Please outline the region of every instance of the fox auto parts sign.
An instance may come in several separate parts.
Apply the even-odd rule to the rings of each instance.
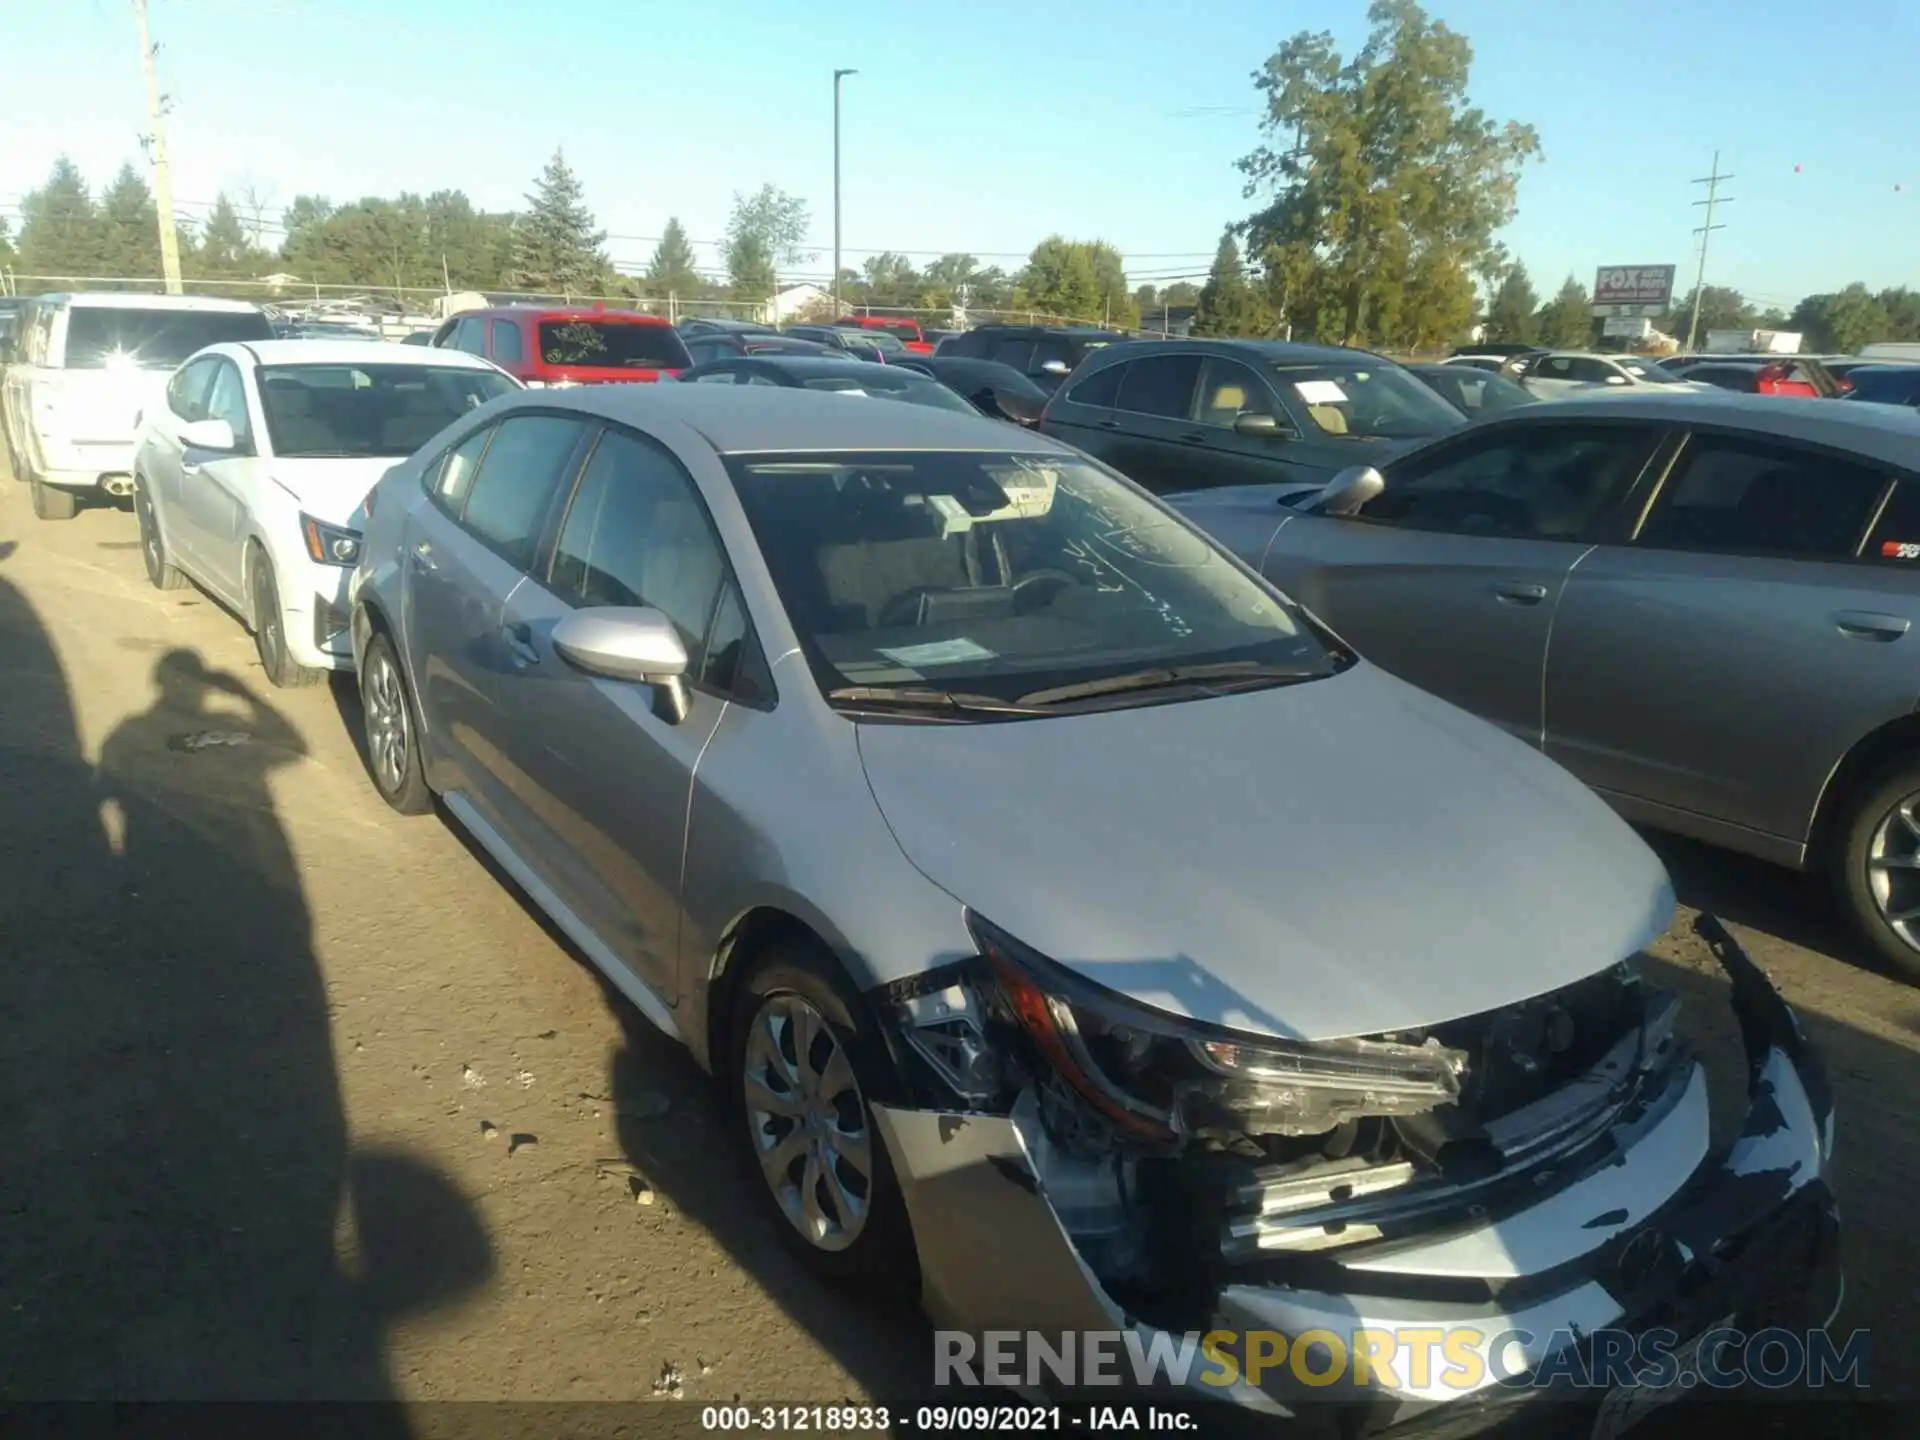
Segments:
[[[1665,307],[1671,299],[1676,269],[1673,265],[1603,266],[1597,273],[1592,302],[1596,306]]]

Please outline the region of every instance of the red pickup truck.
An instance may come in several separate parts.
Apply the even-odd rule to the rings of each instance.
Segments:
[[[834,322],[835,326],[884,331],[895,335],[911,353],[932,354],[935,347],[927,340],[918,321],[902,317],[866,315],[844,317]]]

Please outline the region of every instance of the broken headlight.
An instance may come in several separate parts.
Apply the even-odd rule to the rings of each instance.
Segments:
[[[986,962],[1005,1018],[1016,1026],[1033,1051],[1076,1094],[1121,1132],[1144,1142],[1166,1144],[1199,1131],[1220,1128],[1259,1134],[1309,1135],[1323,1133],[1357,1116],[1415,1115],[1457,1100],[1467,1056],[1430,1038],[1419,1043],[1383,1038],[1307,1042],[1240,1033],[1149,1008],[1082,978],[969,912],[968,924]]]

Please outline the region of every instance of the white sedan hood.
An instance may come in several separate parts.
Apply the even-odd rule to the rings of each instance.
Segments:
[[[274,458],[269,462],[273,479],[299,501],[302,510],[316,519],[358,530],[364,528],[364,501],[368,493],[388,470],[401,463],[405,457],[379,457],[367,458],[320,457],[314,458]]]
[[[1511,1004],[1595,973],[1641,949],[1670,922],[1675,900],[1661,863],[1629,827],[1564,770],[1493,727],[1363,664],[1331,679],[1245,694],[1059,718],[961,725],[860,724],[860,752],[875,799],[909,860],[940,887],[1012,935],[1095,982],[1162,1010],[1254,1032],[1318,1040],[1430,1024]]]

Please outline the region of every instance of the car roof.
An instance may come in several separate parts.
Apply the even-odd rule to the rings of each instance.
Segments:
[[[244,350],[259,364],[279,366],[374,364],[495,369],[488,362],[464,352],[403,344],[374,339],[277,339],[243,342],[229,342],[208,348],[231,354]]]
[[[57,305],[64,304],[74,308],[98,308],[176,310],[235,313],[262,313],[259,306],[247,301],[201,296],[152,294],[133,292],[73,292],[40,295],[32,298]]]
[[[868,403],[852,397],[786,387],[746,387],[671,383],[646,385],[609,385],[540,391],[531,403],[548,409],[556,406],[643,428],[662,421],[680,422],[696,431],[721,454],[800,451],[976,451],[1038,453],[1066,459],[1076,452],[1054,440],[983,416],[886,401]]]
[[[1591,398],[1570,397],[1542,407],[1528,407],[1526,415],[1508,423],[1552,423],[1561,418],[1637,419],[1660,424],[1720,427],[1850,450],[1902,470],[1920,469],[1920,414],[1903,408],[1830,404],[1791,396],[1759,396],[1717,391],[1677,394],[1612,393]]]
[[[898,373],[902,367],[897,365],[880,365],[835,351],[828,347],[820,347],[825,353],[791,353],[775,352],[741,356],[709,363],[715,365],[741,364],[745,363],[792,371],[797,375],[871,377],[877,372],[883,377]]]
[[[606,309],[599,309],[589,306],[557,306],[510,305],[479,308],[462,311],[448,318],[455,320],[472,316],[483,316],[491,318],[523,317],[541,321],[611,321],[617,323],[635,323],[672,328],[669,322],[662,317],[638,311]]]
[[[1358,359],[1384,361],[1385,357],[1362,349],[1281,341],[1216,338],[1165,339],[1157,336],[1137,338],[1109,348],[1103,355],[1136,354],[1138,349],[1179,347],[1184,349],[1243,356],[1252,355],[1270,362],[1287,362],[1303,364],[1346,364]]]

